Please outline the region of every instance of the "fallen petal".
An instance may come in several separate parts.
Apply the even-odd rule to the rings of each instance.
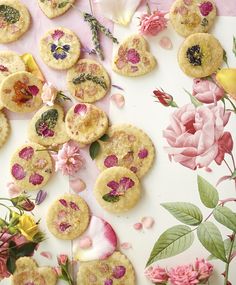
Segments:
[[[127,242],[122,243],[120,245],[121,249],[123,249],[127,250],[132,248],[132,247],[131,243]]]
[[[115,105],[119,108],[123,108],[125,104],[125,99],[123,95],[121,94],[113,94],[111,97],[111,101],[115,103]]]
[[[133,226],[135,230],[139,230],[138,231],[142,229],[143,227],[142,223],[135,223]]]
[[[153,218],[151,217],[143,217],[141,220],[142,224],[144,228],[148,229],[152,228],[155,222]]]
[[[169,37],[162,37],[159,42],[160,46],[164,49],[170,50],[170,48],[171,50],[173,46],[172,42]]]
[[[52,254],[51,253],[47,251],[44,251],[40,253],[40,255],[48,259],[52,259]]]
[[[69,182],[70,187],[75,193],[79,193],[85,190],[86,189],[86,185],[84,181],[82,179],[78,178],[72,178],[74,179],[70,179]]]

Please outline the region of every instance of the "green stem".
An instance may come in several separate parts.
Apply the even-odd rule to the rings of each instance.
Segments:
[[[233,108],[234,112],[236,113],[236,107],[230,98],[226,95],[225,97],[230,103]]]
[[[13,210],[9,209],[11,208],[9,207],[4,204],[0,203],[0,206],[2,206],[6,208],[11,212]]]
[[[231,261],[231,256],[233,249],[234,242],[235,238],[235,233],[233,233],[232,238],[231,244],[228,257],[227,260],[226,266],[225,269],[225,274],[224,285],[227,285],[228,283],[229,270],[229,266]]]

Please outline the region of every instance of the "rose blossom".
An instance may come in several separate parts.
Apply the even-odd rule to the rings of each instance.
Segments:
[[[140,30],[141,34],[146,35],[156,36],[157,34],[165,29],[166,29],[168,20],[164,17],[167,14],[160,11],[155,11],[150,14],[144,14],[141,16],[140,25]]]
[[[61,265],[66,265],[66,264],[68,260],[68,256],[64,254],[60,254],[57,259],[58,259],[58,264]]]
[[[205,284],[208,280],[211,275],[212,275],[213,271],[213,265],[203,259],[199,260],[198,257],[195,262],[195,269],[198,273],[198,279],[201,283]]]
[[[55,164],[56,171],[61,170],[64,176],[65,175],[69,175],[73,176],[75,173],[79,171],[84,164],[84,159],[80,153],[80,149],[78,144],[74,141],[70,141],[62,145],[64,146],[59,150],[57,154],[54,154],[53,157],[55,159],[56,165]]]
[[[171,285],[192,285],[199,284],[198,275],[198,274],[194,269],[192,265],[181,265],[183,266],[178,266],[175,268],[170,269],[169,273],[168,271],[169,277],[170,279],[169,280]]]
[[[45,83],[43,86],[41,97],[44,104],[47,104],[49,106],[53,106],[54,104],[54,102],[57,96],[57,92],[58,92],[56,88],[50,83]]]
[[[165,269],[160,267],[161,266],[153,266],[155,267],[150,267],[146,269],[144,273],[145,275],[151,282],[156,283],[162,283],[160,284],[167,282],[169,277]]]
[[[217,106],[212,107],[201,106],[196,108],[191,104],[187,104],[172,113],[170,120],[170,125],[163,131],[163,135],[167,140],[170,147],[165,148],[171,158],[184,166],[194,170],[198,168],[208,167],[211,162],[216,158],[218,154],[220,141],[224,134],[224,128],[228,121],[230,116],[230,112],[224,111],[223,107]]]
[[[215,103],[220,100],[221,100],[225,93],[223,89],[217,86],[217,84],[212,81],[211,81],[204,79],[194,79],[193,90],[193,96],[201,102],[206,104]]]

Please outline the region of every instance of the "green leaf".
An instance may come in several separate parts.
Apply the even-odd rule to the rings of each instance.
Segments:
[[[232,175],[231,178],[231,179],[235,179],[236,177],[236,170],[235,170]]]
[[[198,239],[202,244],[210,253],[224,262],[228,262],[227,261],[223,240],[221,234],[218,228],[212,222],[206,221],[199,226],[197,230]]]
[[[20,246],[19,246],[14,250],[16,250],[16,254],[17,258],[25,256],[31,256],[33,253],[37,245],[38,244],[33,242],[29,242],[24,244]]]
[[[93,142],[90,146],[89,151],[90,156],[92,159],[93,160],[96,158],[100,151],[100,145],[98,141]]]
[[[198,183],[198,189],[200,196],[200,198],[202,202],[206,207],[211,208],[215,208],[217,205],[219,200],[219,196],[217,191],[213,185],[212,185],[203,178],[200,176],[199,175],[197,179]]]
[[[16,261],[15,257],[9,256],[7,260],[6,267],[7,265],[7,270],[12,274],[15,272],[16,268]]]
[[[106,134],[103,135],[103,136],[98,139],[102,141],[104,142],[108,141],[110,137]]]
[[[159,238],[153,248],[148,261],[147,266],[158,260],[159,260],[174,256],[184,251],[189,248],[192,244],[194,240],[194,236],[190,227],[183,225],[177,225],[165,231]]]
[[[232,210],[227,207],[223,206],[218,206],[214,209],[213,213],[214,217],[216,220],[216,221],[230,229],[236,233],[236,221],[235,214]]]
[[[228,256],[230,251],[232,240],[229,238],[228,238],[224,240],[224,244],[227,260],[228,258]],[[206,259],[211,260],[217,259],[217,257],[215,257],[215,256],[211,254],[211,255]],[[236,239],[234,240],[233,251],[236,251]]]
[[[58,3],[58,8],[63,8],[70,2],[67,0],[63,2],[62,1],[59,5]]]
[[[236,37],[233,37],[233,49],[232,50],[236,58]]]
[[[201,212],[199,208],[196,206],[190,203],[182,202],[178,202],[174,203],[165,203],[161,204],[164,208],[170,212],[176,219],[185,224],[193,226],[199,225],[202,221],[203,217]]]
[[[184,89],[184,90],[189,96],[192,104],[196,107],[202,106],[203,104],[199,101],[198,100],[198,99],[191,94],[191,93]]]
[[[9,24],[14,24],[19,21],[20,17],[20,12],[16,9],[8,5],[0,5],[0,17],[4,17],[2,18]]]
[[[109,202],[114,203],[119,201],[120,200],[119,196],[110,195],[109,193],[107,194],[106,194],[102,197],[104,201],[105,200],[107,202]]]
[[[223,50],[223,60],[226,64],[228,68],[229,67],[228,63],[228,59],[227,54],[225,50]]]

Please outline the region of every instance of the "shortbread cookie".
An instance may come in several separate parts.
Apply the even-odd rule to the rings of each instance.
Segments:
[[[59,105],[56,104],[52,106],[45,106],[38,110],[32,119],[29,125],[28,132],[28,137],[30,141],[46,146],[50,146],[53,144],[62,144],[69,140],[69,138],[66,133],[65,123],[63,122],[64,116],[64,112],[63,108]]]
[[[104,97],[107,93],[110,87],[110,79],[108,74],[104,67],[97,62],[93,60],[89,59],[80,59],[74,67],[69,70],[67,74],[67,85],[69,90],[74,97],[80,101],[90,103],[97,101]]]
[[[10,166],[11,175],[14,180],[15,184],[24,190],[29,190],[27,191],[42,189],[42,187],[46,185],[48,181],[54,172],[52,159],[48,151],[43,147],[37,144],[33,143],[28,143],[21,146],[16,150],[11,159]]]
[[[89,209],[86,203],[80,196],[73,194],[65,194],[58,199],[53,203],[49,209],[47,217],[47,225],[49,230],[53,235],[59,239],[68,240],[72,240],[80,236],[87,229],[89,222]]]
[[[223,49],[219,41],[212,35],[204,33],[198,33],[189,36],[183,43],[180,48],[178,55],[178,61],[181,68],[185,74],[192,77],[199,78],[208,76],[215,72],[220,67],[223,62]]]
[[[73,253],[76,259],[80,261],[88,261],[100,259],[105,259],[109,257],[116,250],[117,244],[117,237],[115,232],[110,224],[104,220],[96,216],[92,216],[88,227],[84,234],[77,239],[73,241]]]
[[[156,65],[156,60],[153,55],[149,51],[148,44],[144,37],[140,35],[133,35],[129,37],[119,46],[118,51],[114,58],[112,67],[114,71],[120,74],[125,76],[129,76],[133,77],[143,75],[152,71]]]
[[[42,103],[41,95],[42,89],[42,82],[35,76],[28,72],[18,72],[10,75],[3,80],[0,86],[0,99],[4,107],[5,107],[13,112],[22,113],[26,113],[35,111],[39,108]]]
[[[103,136],[106,131],[108,127],[108,120],[107,116],[105,112],[94,105],[90,104],[83,103],[79,103],[71,108],[68,112],[65,120],[67,133],[70,138],[82,144],[89,144],[97,140],[102,136]]]
[[[38,0],[38,2],[39,6],[45,15],[49,18],[54,18],[59,16],[63,14],[68,10],[71,8],[75,1],[76,0]]]
[[[113,213],[121,213],[125,212],[129,210],[135,206],[139,200],[141,195],[141,188],[139,180],[135,174],[130,170],[124,167],[112,167],[101,172],[96,181],[94,188],[94,194],[96,199],[100,205],[102,207],[106,210]]]
[[[72,67],[77,61],[80,55],[80,50],[81,46],[78,38],[75,33],[68,29],[60,27],[58,27],[48,31],[43,37],[40,42],[40,54],[45,63],[50,67],[56,69],[60,70],[64,70]]]
[[[28,30],[30,23],[30,15],[25,5],[23,5],[21,1],[15,0],[0,0],[0,43],[7,43],[15,41],[19,38]]]
[[[23,61],[18,54],[12,51],[0,51],[0,83],[8,76],[19,71],[25,71],[26,69],[25,65]]]
[[[100,153],[96,158],[96,162],[97,166],[101,171],[107,168],[115,166],[123,166],[131,170],[140,178],[149,170],[152,165],[154,158],[155,154],[155,150],[152,142],[150,138],[141,130],[131,125],[121,124],[123,125],[115,125],[110,127],[107,132],[109,139],[104,142],[102,141],[99,142],[101,147]]]
[[[9,134],[9,131],[10,129],[8,120],[3,112],[0,112],[0,149],[6,141]]]
[[[216,8],[214,0],[176,0],[173,4],[170,10],[170,20],[174,29],[176,30],[176,32],[185,37],[195,33],[205,33],[210,29],[214,22],[216,15]]]
[[[37,263],[31,258],[29,257],[22,257],[16,260],[16,269],[12,277],[12,281],[11,284],[14,285],[56,285],[58,277],[57,276],[56,272],[53,268],[49,267],[38,267]]]
[[[133,267],[131,263],[126,256],[117,251],[111,256],[105,260],[101,260],[86,262],[81,262],[79,268],[77,279],[77,285],[83,284],[84,285],[90,285],[94,284],[99,285],[136,285],[135,279],[135,275]]]

